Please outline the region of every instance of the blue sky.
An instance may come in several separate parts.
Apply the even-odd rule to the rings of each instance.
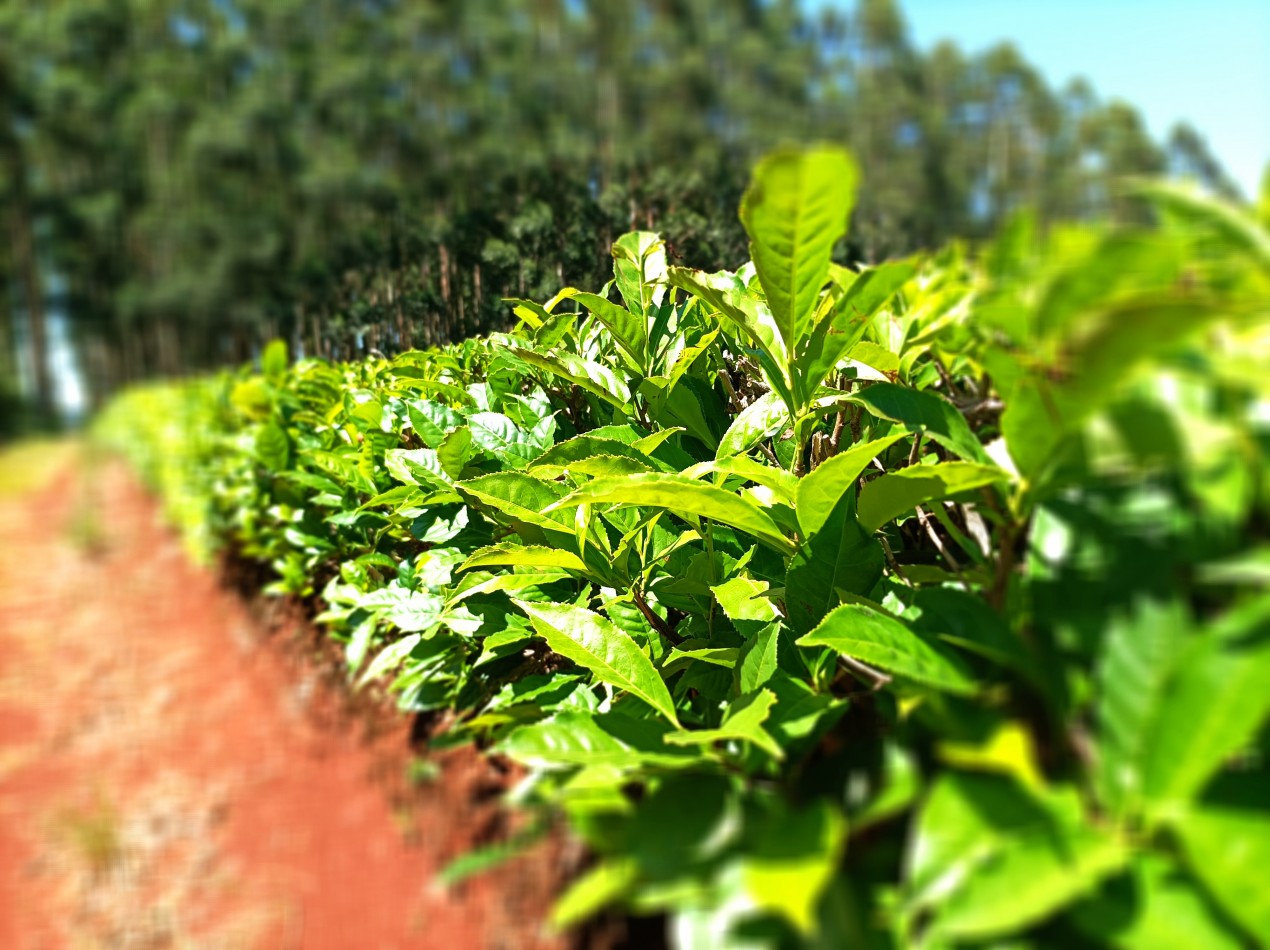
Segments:
[[[1249,197],[1257,195],[1263,168],[1270,160],[1270,0],[974,0],[899,0],[915,43],[923,50],[948,37],[970,53],[1009,39],[1056,88],[1078,75],[1086,76],[1102,99],[1125,99],[1140,109],[1153,135],[1161,140],[1176,121],[1190,120]],[[854,0],[809,0],[809,6],[854,9]]]

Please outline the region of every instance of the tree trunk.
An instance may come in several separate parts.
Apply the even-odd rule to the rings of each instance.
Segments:
[[[18,345],[16,329],[16,315],[11,307],[5,305],[9,303],[6,275],[0,270],[0,287],[3,291],[3,299],[0,299],[0,320],[0,397],[17,394],[8,390],[11,383],[16,384],[18,377],[17,373]]]
[[[54,413],[52,379],[49,369],[45,304],[29,206],[26,199],[24,180],[16,178],[11,216],[11,238],[18,278],[21,283],[29,331],[29,345],[36,406],[42,418],[52,420]],[[19,164],[18,173],[23,172]]]
[[[452,308],[450,274],[450,258],[447,246],[443,243],[439,245],[440,268],[440,287],[446,313],[446,323],[449,323]]]

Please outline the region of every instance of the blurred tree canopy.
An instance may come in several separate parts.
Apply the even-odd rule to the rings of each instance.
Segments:
[[[611,239],[631,228],[658,229],[670,239],[673,253],[701,268],[733,266],[748,255],[735,210],[753,158],[786,140],[844,141],[859,155],[865,180],[844,259],[872,261],[958,236],[983,236],[1020,204],[1037,207],[1042,220],[1124,213],[1109,182],[1124,174],[1178,171],[1229,194],[1234,188],[1193,129],[1179,128],[1164,145],[1152,141],[1132,107],[1101,103],[1083,82],[1056,92],[1008,44],[971,58],[947,43],[925,53],[910,44],[900,10],[892,0],[864,0],[852,11],[811,16],[793,0],[21,0],[0,10],[0,375],[14,399],[20,353],[27,353],[26,391],[45,414],[52,410],[48,313],[62,313],[92,402],[132,379],[245,360],[269,337],[287,337],[294,352],[342,357],[373,349],[385,353],[487,330],[506,321],[505,297],[547,298],[562,285],[601,286]]]

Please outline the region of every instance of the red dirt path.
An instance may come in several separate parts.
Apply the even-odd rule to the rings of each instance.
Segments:
[[[471,754],[442,762],[442,777],[411,811],[388,793],[403,782],[406,722],[371,741],[337,715],[315,669],[288,661],[238,599],[218,586],[211,573],[191,566],[173,535],[159,524],[156,506],[119,467],[112,465],[81,483],[67,473],[44,487],[0,500],[0,948],[62,947],[507,948],[547,946],[537,923],[550,896],[559,856],[542,850],[490,879],[476,879],[452,894],[429,886],[439,864],[496,804],[475,817],[464,811],[463,797],[489,798],[484,766]],[[85,543],[100,532],[101,550]]]

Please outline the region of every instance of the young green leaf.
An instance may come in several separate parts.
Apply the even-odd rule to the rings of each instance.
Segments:
[[[671,768],[691,766],[703,760],[700,751],[664,744],[664,738],[673,728],[661,720],[638,720],[618,711],[596,714],[572,710],[562,710],[547,719],[515,729],[496,747],[499,752],[529,768],[542,769],[606,766],[629,772],[644,768]]]
[[[663,508],[689,521],[704,517],[750,534],[783,554],[793,553],[794,547],[772,519],[758,504],[747,498],[681,475],[653,473],[644,475],[597,479],[570,494],[552,506],[553,511],[586,503],[609,503]]]
[[[857,276],[813,329],[800,350],[797,364],[809,387],[819,385],[845,355],[864,335],[872,318],[905,282],[911,278],[915,269],[912,263],[894,260],[867,270]],[[831,266],[831,274],[839,273]]]
[[[529,546],[505,542],[476,550],[458,569],[464,571],[477,567],[502,566],[521,566],[586,572],[589,567],[579,558],[569,551],[543,546]]]
[[[533,604],[513,599],[514,604],[530,617],[536,631],[545,639],[552,650],[592,672],[596,679],[632,693],[654,708],[671,722],[678,725],[678,718],[669,690],[650,660],[629,635],[610,620],[585,608],[559,604]]]
[[[642,312],[638,315],[598,295],[569,289],[567,296],[586,307],[608,330],[617,344],[628,357],[633,368],[642,371],[647,370],[647,325]]]
[[[667,271],[665,242],[654,232],[636,231],[622,235],[613,243],[614,271],[615,281],[629,312],[644,318],[662,297],[664,285],[659,286]]]
[[[264,467],[273,472],[282,472],[287,469],[290,458],[290,440],[285,429],[274,420],[270,420],[259,431],[256,437],[255,447],[257,456]]]
[[[853,203],[858,171],[852,158],[839,148],[823,147],[804,150],[784,150],[769,156],[759,164],[741,204],[740,217],[750,238],[751,255],[783,342],[788,365],[812,315],[827,275],[833,246],[845,232]]]
[[[899,423],[924,432],[931,438],[955,452],[964,459],[987,464],[989,458],[964,417],[950,403],[933,393],[921,392],[897,384],[878,382],[867,386],[848,400],[860,405],[876,417]]]
[[[789,427],[790,417],[787,403],[778,393],[768,392],[758,398],[737,414],[720,440],[715,457],[721,459],[746,453],[764,440]]]
[[[509,347],[510,351],[523,361],[575,385],[619,409],[625,409],[630,401],[629,387],[613,371],[599,364],[566,352],[547,355],[517,347]]]
[[[573,882],[552,908],[549,921],[552,928],[561,931],[577,924],[623,897],[633,886],[638,878],[638,866],[632,858],[620,857],[604,861],[594,866]]]
[[[572,532],[572,521],[560,513],[552,513],[547,509],[565,495],[565,488],[554,482],[544,481],[519,472],[500,472],[456,483],[454,488],[463,498],[495,510],[512,519],[550,530]]]
[[[899,677],[954,694],[971,695],[976,691],[977,685],[962,661],[945,648],[922,638],[897,619],[862,604],[843,604],[828,614],[816,628],[795,642],[802,647],[826,646],[845,656],[859,660]]]
[[[776,701],[776,695],[769,690],[763,689],[742,696],[730,703],[719,728],[677,732],[667,734],[664,741],[673,745],[710,745],[717,741],[738,740],[749,742],[762,749],[777,760],[784,759],[784,752],[772,737],[762,727]]]
[[[816,534],[829,518],[841,498],[852,486],[871,461],[897,441],[905,437],[905,433],[896,433],[885,437],[855,445],[821,463],[816,469],[799,481],[797,491],[797,510],[799,524],[806,538]]]
[[[1005,480],[1009,476],[1002,470],[994,467],[957,462],[912,466],[884,475],[868,483],[861,489],[857,509],[860,522],[866,531],[872,532],[920,504],[940,500],[959,493],[986,486]]]
[[[643,471],[655,471],[661,466],[647,454],[634,446],[614,439],[598,437],[593,434],[584,434],[557,444],[531,461],[528,471],[539,478],[555,478],[567,471],[574,471],[577,463],[594,457],[621,458],[631,462]]]

